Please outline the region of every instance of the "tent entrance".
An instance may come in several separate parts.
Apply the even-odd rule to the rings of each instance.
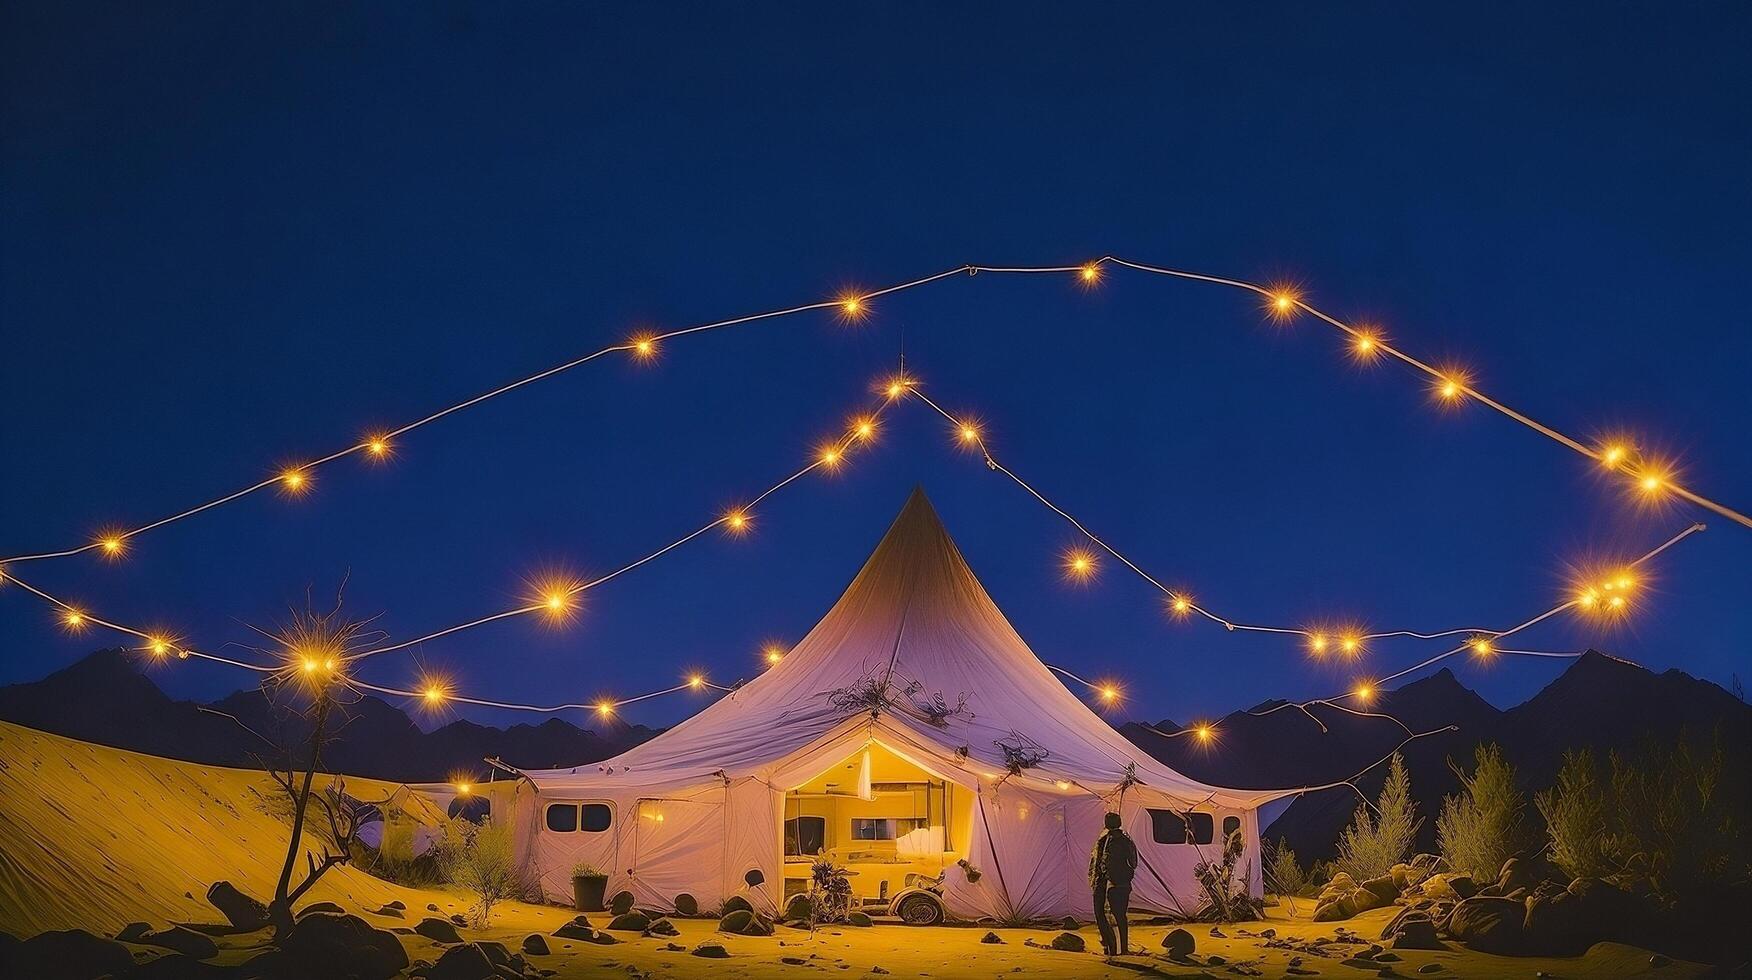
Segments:
[[[850,870],[854,893],[861,904],[880,905],[909,885],[912,876],[934,879],[966,854],[971,828],[973,794],[964,787],[942,779],[873,741],[809,781],[786,792],[783,816],[783,870],[786,896],[808,891],[812,863],[825,859]]]

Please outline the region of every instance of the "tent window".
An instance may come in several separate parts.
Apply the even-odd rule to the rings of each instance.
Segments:
[[[607,831],[612,823],[612,810],[607,804],[595,803],[582,804],[581,813],[580,829],[585,832],[597,833]]]
[[[1222,823],[1223,837],[1226,846],[1230,838],[1239,833],[1241,826],[1241,821],[1239,817],[1231,815],[1224,818]]]
[[[573,832],[577,830],[579,817],[579,809],[577,804],[552,804],[547,807],[546,814],[546,823],[548,830],[555,832]]]
[[[785,856],[812,856],[821,854],[825,847],[825,836],[826,818],[819,816],[802,816],[797,818],[787,819],[784,823]]]
[[[1158,844],[1209,844],[1213,842],[1215,828],[1214,817],[1210,813],[1193,812],[1182,814],[1175,811],[1163,809],[1147,809],[1151,819],[1153,841]]]
[[[851,820],[852,828],[852,838],[856,840],[895,840],[913,831],[927,826],[927,820],[919,818],[855,818]]]

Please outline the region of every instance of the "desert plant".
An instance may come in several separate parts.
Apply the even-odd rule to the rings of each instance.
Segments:
[[[1411,794],[1409,776],[1402,756],[1396,752],[1391,758],[1388,773],[1372,815],[1366,803],[1357,808],[1352,825],[1344,831],[1339,841],[1335,867],[1360,881],[1382,876],[1408,855],[1422,820],[1416,813],[1416,806]]]
[[[444,863],[449,880],[472,894],[474,901],[469,914],[477,928],[489,923],[494,904],[516,895],[518,879],[512,835],[507,825],[493,822],[477,825],[464,820],[453,820],[447,829]]]
[[[574,865],[572,872],[572,878],[600,878],[604,879],[608,878],[608,872],[587,863],[580,862]]]
[[[433,855],[416,856],[414,852],[417,825],[412,821],[385,814],[381,841],[374,852],[363,848],[357,849],[362,855],[361,865],[374,876],[410,887],[427,887],[438,884],[442,879],[443,873]]]
[[[1461,794],[1446,797],[1436,824],[1439,849],[1452,868],[1481,880],[1494,880],[1506,859],[1523,849],[1526,842],[1525,797],[1517,787],[1515,771],[1495,744],[1480,744],[1476,750],[1474,771],[1470,776],[1454,767],[1463,787]]]
[[[1549,842],[1548,853],[1553,862],[1573,877],[1601,877],[1618,869],[1617,842],[1609,830],[1607,794],[1591,750],[1566,751],[1555,786],[1535,794],[1535,806],[1545,821]]]
[[[1670,906],[1691,906],[1733,889],[1744,896],[1752,866],[1744,830],[1746,783],[1727,769],[1718,733],[1712,745],[1704,746],[1682,736],[1672,747],[1649,741],[1631,760],[1614,753],[1610,761],[1611,775],[1606,806],[1614,862],[1646,881],[1658,899]]]
[[[848,869],[821,858],[813,863],[808,894],[810,902],[810,927],[812,931],[819,923],[844,922],[852,909],[852,890]]]
[[[1263,903],[1250,895],[1248,883],[1252,865],[1240,865],[1239,860],[1246,844],[1241,834],[1232,834],[1224,842],[1221,853],[1217,860],[1200,860],[1192,870],[1205,896],[1198,917],[1208,921],[1234,922],[1258,919],[1263,911]]]
[[[1268,845],[1264,875],[1267,885],[1280,895],[1293,896],[1302,894],[1308,889],[1309,883],[1308,877],[1301,867],[1294,852],[1282,838],[1274,845]]]

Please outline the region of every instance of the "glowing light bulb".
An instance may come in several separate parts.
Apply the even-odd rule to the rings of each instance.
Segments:
[[[422,692],[422,697],[428,706],[435,706],[442,703],[446,697],[444,689],[436,683],[427,685]]]
[[[628,344],[637,360],[646,361],[654,359],[657,353],[657,341],[654,335],[646,334],[639,334],[629,339]]]
[[[295,495],[301,494],[309,488],[310,480],[306,473],[300,468],[288,468],[282,472],[279,478],[284,490],[290,494]]]
[[[696,674],[688,677],[687,682],[689,687],[696,690],[703,686],[704,682],[703,676]]]
[[[743,534],[750,526],[752,521],[745,511],[738,509],[727,513],[724,518],[724,522],[727,529],[734,534]]]
[[[1064,554],[1063,559],[1064,572],[1067,577],[1076,580],[1086,580],[1092,577],[1098,569],[1098,561],[1095,554],[1085,549],[1071,549]]]
[[[616,706],[614,702],[605,699],[596,702],[595,709],[599,715],[604,716],[611,715],[614,711]]]
[[[914,381],[903,374],[898,374],[883,382],[878,389],[890,399],[896,398],[906,393],[914,385]]]
[[[1297,292],[1287,287],[1278,287],[1271,292],[1268,299],[1268,308],[1274,319],[1285,320],[1291,317],[1299,307],[1299,296]]]
[[[1308,640],[1309,650],[1313,653],[1317,655],[1323,654],[1327,649],[1329,640],[1324,634],[1318,633],[1314,633],[1309,635]]]
[[[830,446],[822,449],[819,454],[818,459],[821,464],[830,469],[836,468],[842,460],[842,452],[836,447]]]
[[[1629,447],[1621,443],[1610,443],[1599,449],[1599,459],[1602,465],[1609,469],[1615,469],[1625,461],[1629,453]]]
[[[300,667],[305,674],[314,675],[319,668],[319,662],[314,658],[307,656],[301,658],[300,663]]]
[[[1352,359],[1359,363],[1366,363],[1374,360],[1383,353],[1382,337],[1379,332],[1370,328],[1359,328],[1354,333],[1351,348]]]
[[[971,424],[967,423],[960,423],[958,426],[958,436],[963,443],[971,443],[977,441],[979,437],[979,433],[977,428]]]
[[[1212,725],[1200,723],[1193,730],[1195,737],[1201,742],[1209,742],[1215,733]]]
[[[855,421],[852,430],[854,435],[861,440],[868,440],[873,437],[876,427],[874,420],[868,417],[862,417]]]
[[[460,796],[468,796],[472,791],[472,785],[466,782],[459,782],[454,785],[455,792]]]
[[[775,665],[783,659],[784,655],[784,650],[777,646],[768,646],[764,651],[763,655],[767,664],[771,665]]]
[[[1191,596],[1179,593],[1171,593],[1169,597],[1169,610],[1178,618],[1186,618],[1193,611],[1193,600]]]
[[[1474,654],[1482,658],[1491,656],[1495,653],[1495,649],[1494,645],[1490,639],[1485,637],[1477,637],[1470,641],[1469,646]]]
[[[1651,494],[1658,492],[1663,488],[1664,482],[1660,476],[1651,473],[1645,475],[1638,480],[1638,485],[1641,490],[1646,493]]]
[[[1442,402],[1451,404],[1457,402],[1467,391],[1471,383],[1471,378],[1466,372],[1457,368],[1440,370],[1431,385],[1431,392]]]
[[[99,543],[104,554],[109,557],[119,557],[124,553],[125,543],[122,536],[115,534],[110,534],[101,538]]]
[[[1079,276],[1081,281],[1086,284],[1093,284],[1099,281],[1100,275],[1100,269],[1097,263],[1091,262],[1082,266],[1079,270]]]
[[[1354,634],[1344,634],[1339,639],[1339,646],[1341,651],[1346,654],[1354,656],[1361,650],[1362,644],[1361,636]]]
[[[853,321],[860,319],[868,313],[868,307],[863,297],[853,293],[842,293],[838,299],[839,313],[842,320]]]
[[[367,438],[365,445],[368,454],[375,459],[384,459],[390,454],[391,446],[386,436],[380,435],[373,435]]]
[[[149,637],[148,642],[147,649],[155,656],[163,657],[169,652],[170,645],[165,639],[157,637]]]
[[[1101,701],[1108,704],[1114,703],[1121,697],[1121,691],[1117,686],[1109,683],[1105,683],[1098,686],[1097,693]]]
[[[1358,701],[1365,704],[1372,700],[1375,694],[1375,690],[1372,684],[1366,683],[1361,683],[1352,692]]]
[[[62,617],[63,624],[70,629],[77,631],[83,628],[86,624],[86,616],[80,610],[69,608],[64,613]]]

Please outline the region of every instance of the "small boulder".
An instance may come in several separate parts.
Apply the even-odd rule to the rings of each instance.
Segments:
[[[1220,966],[1227,963],[1226,958],[1220,955],[1214,954],[1207,956],[1205,961],[1207,965],[1214,966]]]
[[[1523,951],[1522,925],[1525,911],[1521,902],[1499,897],[1475,896],[1458,904],[1445,922],[1447,933],[1476,951],[1509,955]]]
[[[481,947],[473,942],[450,947],[426,973],[426,980],[488,980],[496,975],[496,968]]]
[[[699,915],[699,905],[696,897],[688,893],[681,893],[676,896],[673,902],[676,914],[685,917],[692,917]]]
[[[634,895],[629,891],[622,891],[616,893],[610,900],[610,910],[613,915],[622,915],[633,910],[636,900]]]
[[[667,918],[660,918],[651,922],[644,932],[645,936],[674,937],[679,935],[679,931],[673,923]]]
[[[981,937],[980,942],[983,944],[1004,944],[1004,940],[994,932],[989,931]]]
[[[435,942],[446,945],[460,943],[462,939],[453,923],[444,919],[428,917],[422,919],[414,928],[414,932]]]
[[[708,941],[700,944],[692,950],[692,955],[707,958],[728,958],[730,954],[722,944]]]
[[[132,922],[123,927],[114,937],[117,942],[132,943],[138,942],[141,937],[151,932],[151,926],[145,922]]]
[[[279,943],[291,975],[345,977],[354,980],[386,980],[408,967],[408,958],[399,940],[392,933],[374,928],[356,915],[317,913],[298,919],[290,932]]]
[[[469,925],[468,919],[460,914],[453,914],[448,918],[452,924],[458,927],[465,927]]]
[[[329,901],[322,901],[310,904],[299,910],[295,914],[300,917],[307,914],[320,912],[334,914],[344,914],[345,910],[336,903]]]
[[[266,905],[239,890],[228,881],[221,881],[212,884],[206,895],[207,901],[220,911],[231,925],[242,931],[251,931],[268,926],[268,911]]]
[[[385,905],[375,910],[371,910],[371,914],[384,917],[400,918],[404,918],[403,909],[396,908],[391,906]]]
[[[1440,941],[1433,921],[1424,915],[1417,914],[1403,917],[1390,939],[1392,949],[1439,950],[1446,948]]]
[[[168,929],[146,933],[135,940],[138,944],[154,946],[175,951],[197,960],[210,959],[218,954],[218,947],[210,937],[177,924]]]
[[[573,920],[559,927],[552,935],[557,938],[587,941],[592,941],[595,933],[585,916],[580,915]]]
[[[811,918],[813,907],[810,897],[806,894],[796,894],[786,901],[781,919],[797,921],[807,921]]]
[[[539,934],[531,934],[524,938],[521,948],[526,955],[549,955],[550,949],[545,938]]]
[[[737,911],[749,911],[752,915],[753,907],[743,896],[732,896],[724,901],[720,912],[721,916]]]
[[[1061,951],[1082,952],[1086,951],[1086,944],[1083,937],[1073,932],[1063,931],[1054,936],[1050,943],[1050,948]]]
[[[1182,928],[1174,928],[1163,938],[1162,945],[1170,958],[1183,960],[1191,956],[1195,950],[1195,941],[1191,933]]]
[[[625,931],[642,932],[651,926],[651,918],[644,913],[635,909],[615,916],[605,928],[616,931]]]
[[[82,929],[43,932],[12,947],[4,962],[9,968],[7,975],[22,978],[92,978],[125,973],[134,967],[133,955],[121,943],[94,935]]]
[[[741,934],[754,919],[754,914],[751,910],[743,909],[737,909],[726,913],[720,919],[717,931],[735,934]]]
[[[426,911],[436,912],[440,911],[438,906],[434,903],[429,903],[426,907]]]
[[[1460,901],[1474,896],[1479,890],[1471,877],[1463,874],[1447,872],[1433,874],[1425,880],[1420,887],[1424,896],[1437,900]]]
[[[1421,974],[1432,974],[1442,972],[1445,968],[1442,964],[1434,962],[1423,964],[1416,971]]]
[[[1390,874],[1366,880],[1360,884],[1360,888],[1369,892],[1381,900],[1382,905],[1390,904],[1399,897],[1401,889]]]
[[[873,921],[869,915],[861,911],[854,911],[848,913],[845,921],[847,926],[860,927],[869,927],[873,925]]]

